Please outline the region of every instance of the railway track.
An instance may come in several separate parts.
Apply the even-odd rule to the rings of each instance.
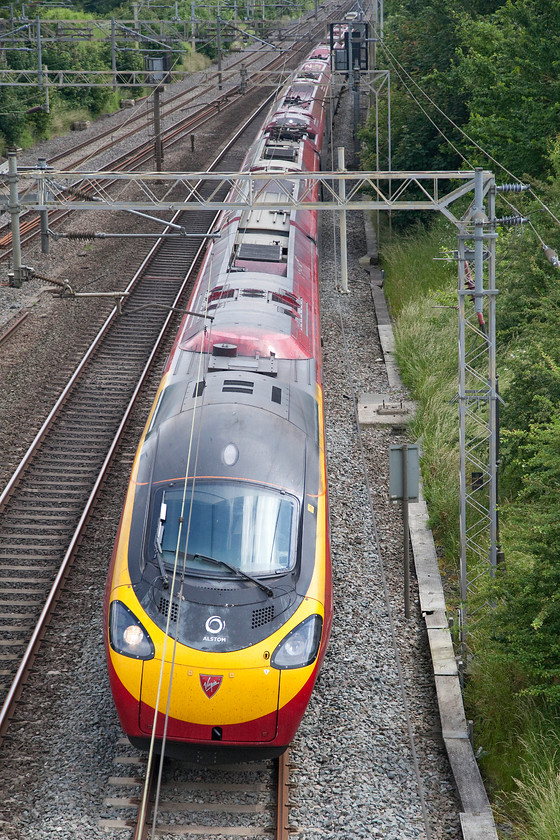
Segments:
[[[222,110],[232,107],[242,95],[238,85],[232,92],[198,108],[194,113],[163,133],[162,140],[164,147],[168,148],[184,139],[185,134],[201,128],[212,119]],[[118,156],[102,167],[101,171],[108,170],[121,171],[138,169],[153,158],[153,143],[149,141],[144,141],[132,150]],[[29,211],[20,220],[20,232],[22,245],[27,244],[39,234],[40,226],[38,218]],[[12,251],[12,234],[9,230],[0,239],[0,262],[9,258]],[[61,210],[49,213],[49,227],[59,223],[69,216],[70,210]],[[80,162],[87,160],[88,156],[84,156]]]
[[[95,138],[89,138],[74,146],[70,152],[65,151],[53,156],[48,160],[48,164],[60,163],[69,159],[68,166],[74,169],[90,159],[92,146],[107,138],[107,142],[100,146],[95,148],[94,154],[98,155],[114,146],[116,142],[121,142],[137,133],[146,123],[147,114],[143,112],[132,115],[124,121],[122,126],[111,127],[96,134]],[[161,111],[161,118],[162,122],[178,112],[215,90],[218,77],[218,73],[214,69],[205,76],[204,86],[200,86],[169,96],[163,104]],[[240,66],[245,65],[248,69],[262,57],[258,51],[248,58],[242,57],[235,60],[229,65],[223,75],[223,86],[231,84],[232,77],[237,73]],[[75,154],[87,149],[87,153],[76,159]],[[230,89],[226,89],[222,96],[227,96]],[[240,85],[233,85],[234,90]]]
[[[115,309],[101,329],[0,497],[0,696],[4,704],[0,716],[0,738],[4,735],[74,555],[79,544],[95,499],[137,393],[172,317],[172,310],[178,307],[202,259],[205,237],[216,215],[211,211],[179,211],[171,221],[180,225],[188,223],[190,232],[198,234],[197,238],[158,240],[123,293],[126,303],[122,318]],[[256,111],[232,139],[210,169],[227,167],[227,156],[257,115]]]
[[[219,92],[211,101],[200,106],[193,112],[162,132],[162,148],[167,149],[184,140],[186,136],[200,129],[222,111],[233,108],[249,91],[256,89],[249,72],[246,85],[239,83]],[[101,167],[100,171],[132,171],[140,168],[155,157],[153,139],[143,141],[131,150],[119,155]],[[72,160],[72,167],[75,168],[106,150],[134,135],[138,129],[132,120],[130,129],[117,139],[113,137],[113,128],[79,145],[72,150],[72,157],[78,149],[91,149],[78,160]],[[294,44],[289,57],[284,53],[275,56],[262,70],[271,72],[282,67],[292,67],[308,49],[308,40]],[[203,88],[180,93],[173,97],[168,104],[173,106],[164,113],[174,113],[215,90],[215,83]],[[38,217],[29,212],[20,217],[20,233],[22,246],[27,244],[40,234],[40,223]],[[12,236],[9,226],[0,229],[0,262],[8,260],[12,253]],[[49,213],[49,227],[66,219],[70,211],[62,210]],[[318,37],[324,27],[324,23],[317,23],[312,27],[309,38]],[[70,153],[64,152],[47,160],[49,165],[68,158]],[[111,134],[111,140],[98,149],[96,145],[100,139]],[[232,76],[232,70],[245,61],[239,58],[227,71],[227,75]],[[249,68],[262,57],[257,52],[255,57],[248,60]],[[219,75],[216,71],[209,78],[214,82]]]
[[[261,762],[206,767],[165,759],[160,773],[159,759],[148,768],[147,758],[125,751],[115,758],[116,773],[108,779],[109,794],[103,804],[106,815],[98,822],[102,829],[125,833],[134,840],[163,835],[248,838],[263,837],[287,840],[290,834],[289,813],[290,769],[289,750],[278,759]],[[121,750],[127,742],[123,739]]]

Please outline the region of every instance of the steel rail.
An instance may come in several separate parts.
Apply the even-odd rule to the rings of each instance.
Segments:
[[[110,447],[56,576],[52,584],[45,603],[21,660],[0,712],[0,745],[6,732],[9,721],[37,652],[38,646],[43,638],[51,615],[60,595],[60,590],[69,570],[71,563],[83,537],[83,532],[91,514],[98,492],[105,479],[108,468],[118,445],[140,389],[144,383],[155,355],[159,348],[173,313],[170,312],[140,378]],[[61,395],[49,415],[0,498],[0,512],[2,509],[40,443],[47,433],[72,389],[117,315],[117,311],[115,307]],[[190,271],[181,287],[180,298],[190,277]],[[204,241],[200,246],[200,250],[207,246]]]
[[[218,79],[218,71],[207,73],[203,81],[203,85],[198,85],[171,96],[162,104],[161,115],[162,121],[167,117],[182,109],[191,102],[215,90],[214,80]],[[130,117],[119,126],[109,128],[73,147],[70,151],[62,152],[48,159],[47,163],[51,164],[68,157],[106,137],[113,137],[122,128],[145,120],[147,114],[141,113]],[[249,68],[260,59],[265,49],[261,48],[256,52],[251,54],[249,59],[245,55],[233,61],[223,72],[223,84],[229,83],[239,64],[246,64]],[[115,145],[114,140],[96,149],[94,154],[98,155]],[[138,130],[133,128],[118,138],[116,142],[121,142]],[[78,166],[92,156],[87,154],[73,165]],[[151,93],[146,96],[140,97],[136,101],[149,99]],[[240,85],[234,85],[226,94],[236,89]]]
[[[276,828],[276,840],[289,840],[290,833],[289,816],[290,802],[289,804],[290,782],[289,778],[290,770],[290,752],[288,748],[278,759],[277,778],[277,805]]]
[[[28,317],[29,313],[27,312],[17,319],[15,323],[10,326],[0,337],[0,345],[11,336],[21,325]]]
[[[174,798],[175,812],[215,814],[225,814],[232,821],[225,825],[217,823],[203,825],[191,822],[169,825],[159,821],[153,797],[158,784],[160,756],[148,767],[145,779],[132,780],[143,787],[143,796],[131,798],[111,798],[110,804],[120,809],[135,806],[135,815],[127,819],[101,821],[102,827],[114,829],[132,828],[131,840],[147,840],[155,834],[162,835],[170,833],[188,836],[192,834],[207,836],[237,836],[272,837],[276,840],[288,840],[294,829],[289,825],[289,795],[292,784],[290,780],[290,751],[288,748],[280,757],[261,763],[214,765],[207,770],[236,774],[240,780],[247,771],[254,768],[255,772],[262,772],[266,776],[258,776],[251,781],[236,781],[235,775],[226,781],[215,777],[206,781],[190,780],[179,787],[188,797],[181,804]],[[205,791],[215,793],[220,787],[222,791],[235,791],[244,795],[253,794],[258,801],[217,804],[212,801],[206,802],[200,798]],[[260,816],[264,812],[269,813],[273,821],[270,826],[232,824],[236,816],[243,814],[252,814]],[[270,798],[264,805],[259,797],[264,790],[270,792]],[[169,801],[165,799],[160,803],[162,812],[168,810]],[[119,777],[111,777],[111,784],[119,788]],[[188,796],[196,791],[196,804]],[[162,792],[166,792],[165,782],[162,786]],[[176,777],[173,782],[174,786],[178,784]]]
[[[203,87],[199,85],[171,96],[163,105],[161,116],[162,120],[181,109],[190,102],[214,90],[216,85],[207,83],[218,78],[217,71],[206,76]],[[131,125],[145,120],[147,114],[141,113],[132,116],[120,126],[114,126],[75,146],[69,151],[62,152],[48,159],[49,164],[73,155],[76,152],[93,144],[107,137],[114,136],[122,127]],[[231,80],[227,78],[233,75],[238,65],[246,61],[250,65],[257,62],[261,55],[255,52],[254,57],[248,60],[244,57],[233,61],[231,65],[224,70],[224,82]],[[110,142],[95,150],[96,155],[112,147],[115,142]],[[120,142],[133,134],[137,129],[133,128],[117,140]],[[89,155],[75,163],[79,165],[90,156]],[[136,101],[149,99],[149,94],[140,98]],[[178,103],[170,107],[174,103]]]

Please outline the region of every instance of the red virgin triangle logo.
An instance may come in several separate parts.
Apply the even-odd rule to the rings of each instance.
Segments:
[[[220,687],[223,679],[223,675],[206,675],[200,674],[199,677],[202,689],[208,698],[212,698]]]

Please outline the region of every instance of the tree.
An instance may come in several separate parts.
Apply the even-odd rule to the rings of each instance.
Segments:
[[[392,123],[392,168],[413,170],[458,168],[460,160],[438,131],[433,121],[441,125],[444,121],[421,91],[425,93],[456,122],[463,123],[468,116],[463,99],[458,93],[453,62],[459,43],[459,14],[455,6],[443,0],[433,0],[427,3],[411,0],[393,5],[393,14],[388,18],[383,42],[379,44],[378,53],[381,67],[390,70],[392,95],[391,101]],[[366,168],[374,168],[375,153],[374,116],[372,112],[362,136],[365,143],[363,160]],[[443,129],[447,132],[449,125],[445,124]],[[385,119],[382,113],[381,125]]]
[[[560,110],[560,5],[554,0],[510,0],[487,18],[461,20],[462,45],[457,58],[457,78],[462,80],[462,95],[467,103],[470,115],[465,127],[473,138],[519,178],[527,174],[537,177],[551,173],[550,146],[558,130]],[[472,153],[479,163],[486,160],[477,153]]]

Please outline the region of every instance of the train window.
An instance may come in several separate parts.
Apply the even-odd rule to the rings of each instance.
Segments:
[[[165,388],[161,393],[147,433],[148,435],[163,422],[181,411],[182,405],[184,398],[186,387],[186,383],[175,383]]]
[[[194,486],[188,485],[185,493],[184,488],[175,486],[155,492],[152,504],[152,544],[166,568],[173,567],[177,557],[179,567],[188,573],[201,574],[213,577],[232,575],[231,571],[208,561],[224,562],[248,574],[257,575],[269,575],[289,570],[295,564],[295,552],[298,504],[295,498],[287,494],[246,482],[217,482],[197,481]]]

